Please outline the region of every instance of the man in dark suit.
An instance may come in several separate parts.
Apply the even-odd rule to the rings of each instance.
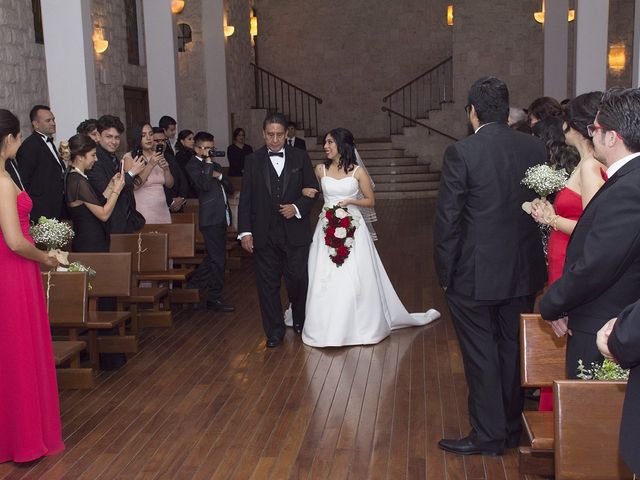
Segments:
[[[319,188],[308,154],[302,150],[285,145],[286,120],[282,114],[269,114],[263,122],[263,135],[266,145],[246,157],[238,213],[238,230],[243,249],[254,254],[257,286],[264,330],[267,337],[266,347],[275,347],[281,343],[285,333],[285,328],[280,295],[280,281],[284,275],[293,316],[294,330],[301,335],[304,322],[308,280],[307,275],[308,254],[312,236],[309,220],[309,214],[314,200],[303,195],[302,188]]]
[[[206,305],[209,310],[225,312],[233,312],[235,307],[222,303],[221,296],[223,287],[227,229],[231,222],[231,214],[228,204],[228,196],[234,192],[233,186],[227,177],[222,175],[222,169],[220,165],[214,162],[211,152],[215,147],[213,135],[207,132],[198,132],[194,137],[196,155],[187,162],[186,169],[197,192],[199,201],[199,226],[205,241],[207,255],[189,281],[188,288],[205,288],[209,286]]]
[[[110,115],[104,115],[98,119],[97,128],[99,136],[98,145],[96,150],[97,160],[87,174],[90,183],[97,192],[104,192],[114,176],[120,171],[120,161],[115,154],[120,145],[121,135],[124,131],[124,126],[118,117]],[[135,199],[133,194],[134,178],[145,168],[143,157],[137,157],[134,161],[131,169],[125,173],[125,186],[117,201],[109,221],[111,233],[132,233],[136,231],[135,213]]]
[[[174,179],[174,183],[172,187],[164,186],[165,197],[168,206],[171,212],[177,212],[181,210],[185,202],[186,195],[188,195],[189,183],[178,163],[173,152],[168,142],[164,129],[160,127],[153,127],[153,139],[156,151],[161,152],[166,160],[172,175]]]
[[[624,402],[620,433],[620,452],[625,462],[636,475],[640,474],[640,425],[640,300],[624,309],[617,317],[610,320],[597,332],[597,345],[601,354],[605,357],[617,362],[624,368],[631,369]],[[602,408],[608,408],[604,404]]]
[[[573,334],[568,338],[566,360],[567,376],[575,379],[578,360],[582,360],[586,366],[603,360],[596,346],[596,333],[608,319],[615,317],[626,306],[636,301],[640,295],[640,180],[640,89],[612,89],[604,94],[593,125],[587,126],[593,141],[595,158],[607,168],[608,179],[585,208],[575,227],[567,248],[563,274],[550,288],[540,302],[540,311],[544,319],[553,320],[568,315],[568,328]]]
[[[297,127],[295,123],[290,121],[287,125],[287,135],[286,144],[292,147],[298,148],[306,151],[306,144],[305,140],[300,138],[296,137],[296,133]]]
[[[460,345],[469,392],[468,407],[472,431],[462,439],[442,439],[439,443],[440,448],[458,454],[478,454],[497,455],[503,453],[504,447],[516,447],[521,429],[520,417],[522,409],[519,375],[519,317],[522,312],[532,312],[535,294],[544,285],[545,269],[538,228],[531,218],[521,210],[523,201],[531,200],[534,194],[520,183],[528,167],[546,162],[545,146],[540,140],[508,128],[509,98],[507,86],[496,77],[483,77],[474,83],[469,92],[466,110],[475,133],[447,148],[445,152],[434,227],[434,248],[435,264],[440,283],[444,289]]]
[[[176,120],[172,117],[167,115],[163,115],[159,120],[159,128],[163,129],[166,137],[166,143],[167,147],[166,152],[168,152],[175,158],[174,142],[175,142],[177,131],[177,124]]]
[[[35,105],[30,112],[30,119],[34,132],[24,140],[16,155],[17,167],[24,186],[33,202],[33,206],[30,216],[31,221],[37,222],[40,216],[59,219],[63,216],[64,173],[66,169],[64,161],[60,158],[54,143],[53,135],[56,131],[55,117],[48,106],[42,105]]]

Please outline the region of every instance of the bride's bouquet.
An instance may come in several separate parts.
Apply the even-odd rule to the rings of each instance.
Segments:
[[[327,245],[329,250],[329,257],[334,264],[339,268],[343,264],[348,257],[354,242],[354,236],[358,221],[349,213],[347,208],[336,206],[330,207],[325,207],[323,211],[320,215],[325,235],[325,245]]]
[[[51,219],[41,216],[36,224],[31,225],[29,232],[35,243],[38,248],[48,251],[50,255],[56,257],[61,264],[68,265],[68,253],[59,250],[64,246],[70,242],[74,236],[74,232],[70,225],[55,219]]]
[[[534,191],[539,197],[544,198],[562,189],[565,185],[568,178],[567,172],[563,169],[557,169],[545,164],[540,164],[528,168],[525,173],[525,177],[521,181],[522,184]],[[531,213],[531,202],[524,202],[522,206],[523,210],[529,214]]]

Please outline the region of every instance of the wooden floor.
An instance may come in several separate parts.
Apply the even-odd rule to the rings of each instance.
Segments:
[[[99,374],[97,387],[90,391],[62,391],[61,409],[66,452],[26,465],[0,464],[0,479],[300,479],[519,479],[516,450],[510,450],[502,457],[461,457],[438,450],[437,441],[444,436],[453,438],[468,433],[466,387],[458,345],[432,266],[433,200],[386,200],[378,204],[378,249],[396,290],[410,312],[435,307],[443,313],[443,318],[425,327],[401,330],[376,346],[321,349],[308,347],[290,330],[282,346],[266,350],[260,320],[251,261],[226,277],[225,298],[237,306],[234,314],[211,313],[203,310],[178,312],[173,329],[146,330],[141,340],[141,350],[119,371]]]

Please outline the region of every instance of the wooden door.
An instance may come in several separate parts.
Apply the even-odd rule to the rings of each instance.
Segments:
[[[124,86],[125,116],[126,114],[125,126],[127,150],[132,149],[132,143],[135,137],[136,129],[144,123],[149,121],[149,113],[148,90],[140,88]]]

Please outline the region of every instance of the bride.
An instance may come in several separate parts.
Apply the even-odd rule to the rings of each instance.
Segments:
[[[375,202],[372,182],[365,168],[359,164],[353,136],[347,129],[337,128],[325,135],[324,149],[328,160],[316,166],[315,171],[324,195],[324,208],[315,230],[308,261],[309,285],[306,304],[306,318],[302,334],[303,343],[316,347],[374,344],[384,340],[393,329],[424,325],[440,317],[440,313],[434,309],[418,314],[409,314],[400,301],[387,275],[373,243],[372,237],[362,213],[373,207]],[[346,208],[356,226],[348,256],[340,266],[330,258],[330,247],[325,244],[325,210],[335,206]],[[291,324],[289,311],[287,315],[287,324]],[[314,191],[304,193],[312,196],[318,192]]]

